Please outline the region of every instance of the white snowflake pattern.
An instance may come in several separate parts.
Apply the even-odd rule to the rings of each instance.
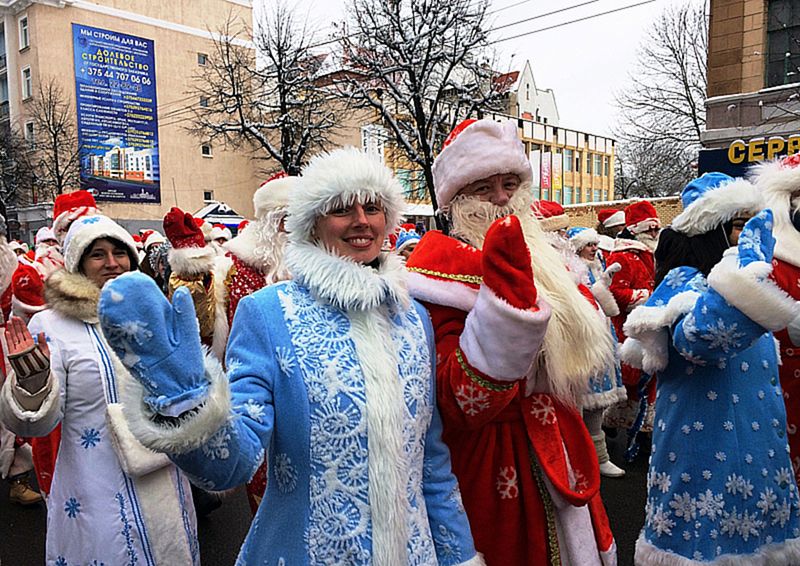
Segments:
[[[223,460],[228,459],[230,454],[228,444],[228,442],[231,438],[230,430],[227,426],[222,428],[209,439],[206,443],[202,445],[202,451],[206,457],[213,461],[218,459]]]
[[[747,372],[749,369],[749,364],[746,362],[742,362],[740,367],[742,372]]]
[[[714,401],[718,398],[718,394],[713,390],[711,390],[707,392],[707,397],[710,401]]]
[[[765,396],[765,392],[763,390],[759,390],[757,394],[759,400],[764,400]]]
[[[672,403],[675,403],[678,399],[678,397],[675,393],[671,393],[669,397],[669,401]]]
[[[753,456],[749,453],[745,455],[745,462],[748,464],[752,464],[753,460]]]
[[[682,433],[686,435],[690,434],[691,429],[689,425],[683,425],[681,428]]]
[[[556,412],[552,400],[549,395],[544,394],[532,395],[532,400],[530,412],[544,426],[554,424],[556,421]]]
[[[731,538],[737,534],[741,520],[741,515],[738,514],[735,506],[731,512],[723,511],[723,516],[720,523],[720,531],[722,535],[727,534]]]
[[[289,376],[292,374],[295,366],[295,362],[293,354],[290,348],[279,346],[275,348],[275,355],[279,368],[284,375]]]
[[[734,425],[730,420],[726,420],[723,424],[723,426],[724,430],[729,432],[733,430],[734,429]]]
[[[722,318],[717,320],[715,325],[709,327],[705,333],[701,335],[701,338],[709,342],[708,346],[709,350],[720,349],[727,354],[733,349],[741,347],[741,340],[746,334],[738,331],[738,323],[733,323],[728,326]]]
[[[749,514],[751,513],[746,509],[741,518],[738,528],[738,534],[747,542],[750,536],[759,537],[760,529],[764,527],[764,522],[758,519],[757,513]]]
[[[704,428],[704,424],[700,421],[695,421],[692,426],[698,432],[703,430]]]
[[[676,524],[670,517],[671,513],[663,509],[663,505],[659,505],[654,511],[650,522],[653,529],[658,537],[660,537],[664,534],[671,536],[672,534],[672,528],[674,528]]]
[[[751,250],[752,255],[759,261],[766,261],[766,257],[762,248],[762,236],[760,228],[753,229],[749,238],[745,238],[739,245],[739,250]]]
[[[732,397],[732,403],[734,404],[738,404],[740,399],[738,394],[732,394],[731,399]]]
[[[501,498],[502,499],[513,499],[518,497],[519,493],[517,471],[513,466],[508,466],[500,468],[496,482],[496,487]]]
[[[783,529],[791,517],[791,505],[785,497],[781,504],[775,507],[771,514],[771,525],[779,525]]]
[[[775,504],[777,500],[777,497],[772,489],[772,488],[767,487],[760,495],[758,504],[756,504],[757,508],[761,510],[762,514],[766,516],[771,511],[775,508]]]
[[[727,456],[725,452],[721,451],[719,451],[715,453],[715,457],[718,461],[723,462],[727,460]]]
[[[755,421],[751,423],[751,427],[753,431],[757,431],[756,432],[760,430],[760,424],[757,422]]]
[[[686,281],[686,277],[685,273],[681,270],[671,270],[668,274],[664,279],[664,283],[674,290],[682,286]]]
[[[703,470],[702,475],[704,479],[704,480],[708,481],[712,479],[713,475],[711,471],[706,469],[707,470]]]
[[[288,493],[294,490],[297,484],[298,473],[289,456],[284,453],[278,453],[275,457],[271,467],[276,480],[276,484],[279,490],[284,493]]]
[[[259,403],[252,399],[248,399],[242,406],[248,417],[257,422],[262,424],[266,411],[264,405]]]
[[[455,399],[462,411],[469,416],[475,416],[489,408],[490,404],[490,397],[485,391],[472,384],[460,385],[455,394]]]
[[[654,476],[652,481],[652,485],[660,490],[664,494],[668,493],[672,484],[671,476],[664,472],[657,472]]]
[[[681,481],[684,483],[690,483],[691,481],[691,475],[688,473],[685,472],[681,474]]]
[[[699,366],[705,366],[707,362],[703,358],[696,355],[690,350],[684,349],[686,348],[681,348],[680,355],[686,360],[692,364]]]
[[[785,467],[781,467],[776,473],[774,477],[775,483],[779,485],[781,488],[786,489],[790,484],[792,480],[792,474],[790,470]]]
[[[699,494],[696,504],[697,510],[700,516],[706,517],[712,522],[716,521],[718,517],[721,517],[725,504],[723,494],[714,494],[709,488],[703,493]]]
[[[675,463],[677,459],[677,455],[675,452],[671,452],[668,454],[668,458],[671,463]]]

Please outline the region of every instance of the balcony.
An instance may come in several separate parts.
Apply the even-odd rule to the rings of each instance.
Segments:
[[[8,100],[0,102],[0,122],[7,122],[9,119],[9,104]]]

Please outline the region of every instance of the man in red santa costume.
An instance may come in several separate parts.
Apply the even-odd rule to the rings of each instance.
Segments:
[[[648,300],[654,289],[655,270],[654,253],[657,246],[661,225],[656,209],[650,202],[644,200],[631,203],[624,209],[625,227],[615,239],[614,251],[608,255],[608,264],[618,263],[621,267],[609,287],[619,307],[619,314],[611,319],[620,344],[624,342],[626,337],[623,327],[631,311]],[[652,432],[655,396],[655,381],[638,369],[622,363],[621,367],[622,379],[627,391],[627,401],[609,410],[605,419],[606,426],[613,428],[624,428],[628,430],[629,438],[628,460],[633,459],[638,451],[637,434]]]
[[[780,288],[796,300],[800,300],[800,155],[796,154],[756,166],[751,171],[757,186],[763,196],[764,206],[771,209],[774,215],[773,234],[776,238],[772,276]],[[780,356],[782,364],[779,371],[780,380],[786,405],[788,437],[791,457],[796,479],[800,482],[800,402],[800,318],[796,319],[785,329],[774,334],[780,345]]]
[[[599,471],[592,441],[575,407],[575,400],[586,388],[586,378],[613,363],[607,332],[591,304],[579,292],[556,252],[549,246],[531,210],[531,169],[514,123],[467,120],[452,132],[433,166],[436,196],[451,225],[449,237],[438,231],[426,232],[408,262],[410,290],[429,308],[436,336],[438,401],[444,423],[444,439],[449,447],[476,545],[490,565],[566,564],[586,566],[616,563],[616,549],[599,493]]]
[[[625,227],[625,216],[623,210],[613,209],[604,209],[597,212],[598,222],[596,229],[599,237],[598,247],[603,256],[603,261],[607,260],[609,254],[613,251],[615,238]]]

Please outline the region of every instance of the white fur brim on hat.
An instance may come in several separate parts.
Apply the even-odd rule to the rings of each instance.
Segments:
[[[232,237],[231,231],[227,227],[223,228],[213,227],[210,236],[211,240],[216,240],[220,238],[224,238],[229,241]]]
[[[312,241],[314,229],[318,218],[328,213],[334,206],[356,202],[363,203],[377,201],[384,207],[386,220],[386,236],[399,225],[405,205],[402,188],[388,167],[378,158],[353,147],[348,147],[315,156],[304,169],[297,182],[297,189],[291,193],[286,224],[290,242]]]
[[[256,219],[264,219],[269,212],[276,209],[288,207],[290,196],[296,185],[297,185],[298,177],[289,176],[275,179],[264,184],[253,194],[253,201]]]
[[[128,248],[131,259],[136,262],[131,268],[138,264],[138,254],[135,243],[131,235],[121,226],[106,216],[96,215],[81,217],[72,222],[64,241],[64,257],[66,270],[72,273],[78,272],[81,258],[86,249],[96,240],[100,238],[112,238],[121,242]]]
[[[470,183],[499,174],[516,174],[520,179],[522,184],[529,184],[532,179],[531,165],[522,143],[519,138],[516,122],[511,120],[501,123],[486,119],[474,122],[457,135],[439,154],[435,159],[432,170],[435,190],[440,210],[445,209],[460,190]]]
[[[609,228],[617,226],[625,225],[625,218],[624,211],[621,210],[616,212],[610,216],[602,223],[604,227]]]
[[[599,235],[593,228],[588,228],[579,232],[574,236],[570,240],[575,250],[579,251],[587,245],[591,243],[599,244]]]
[[[776,239],[776,244],[774,254],[776,258],[796,266],[800,265],[800,233],[791,222],[792,206],[792,194],[800,189],[800,167],[784,167],[781,163],[782,158],[775,160],[758,164],[751,167],[748,175],[755,184],[761,195],[764,207],[773,210],[774,222],[773,233]]]
[[[672,229],[688,236],[693,236],[709,232],[718,226],[735,218],[738,213],[745,212],[755,213],[763,208],[762,200],[753,184],[744,179],[737,179],[709,191],[686,207],[671,223]]]
[[[660,228],[661,226],[660,219],[656,217],[650,217],[630,226],[627,226],[628,231],[632,234],[636,235],[644,232],[653,228]]]
[[[545,218],[538,218],[538,220],[542,229],[548,232],[553,232],[558,230],[567,229],[569,226],[569,217],[565,214],[562,214]]]
[[[154,232],[147,237],[147,238],[144,242],[144,249],[147,250],[150,246],[158,244],[162,244],[167,241],[163,235],[156,231],[152,231]]]

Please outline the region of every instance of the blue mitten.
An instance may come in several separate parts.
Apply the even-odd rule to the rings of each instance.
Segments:
[[[773,212],[769,209],[765,209],[748,221],[739,237],[738,246],[739,266],[743,268],[755,262],[765,262],[771,266],[775,244],[775,239],[772,233],[773,225]]]
[[[157,414],[176,417],[198,406],[205,400],[209,384],[204,367],[204,358],[194,306],[189,291],[182,287],[176,290],[171,305],[151,278],[139,272],[133,272],[121,276],[107,283],[102,290],[99,305],[100,323],[107,340],[124,364],[147,391],[144,401]]]

